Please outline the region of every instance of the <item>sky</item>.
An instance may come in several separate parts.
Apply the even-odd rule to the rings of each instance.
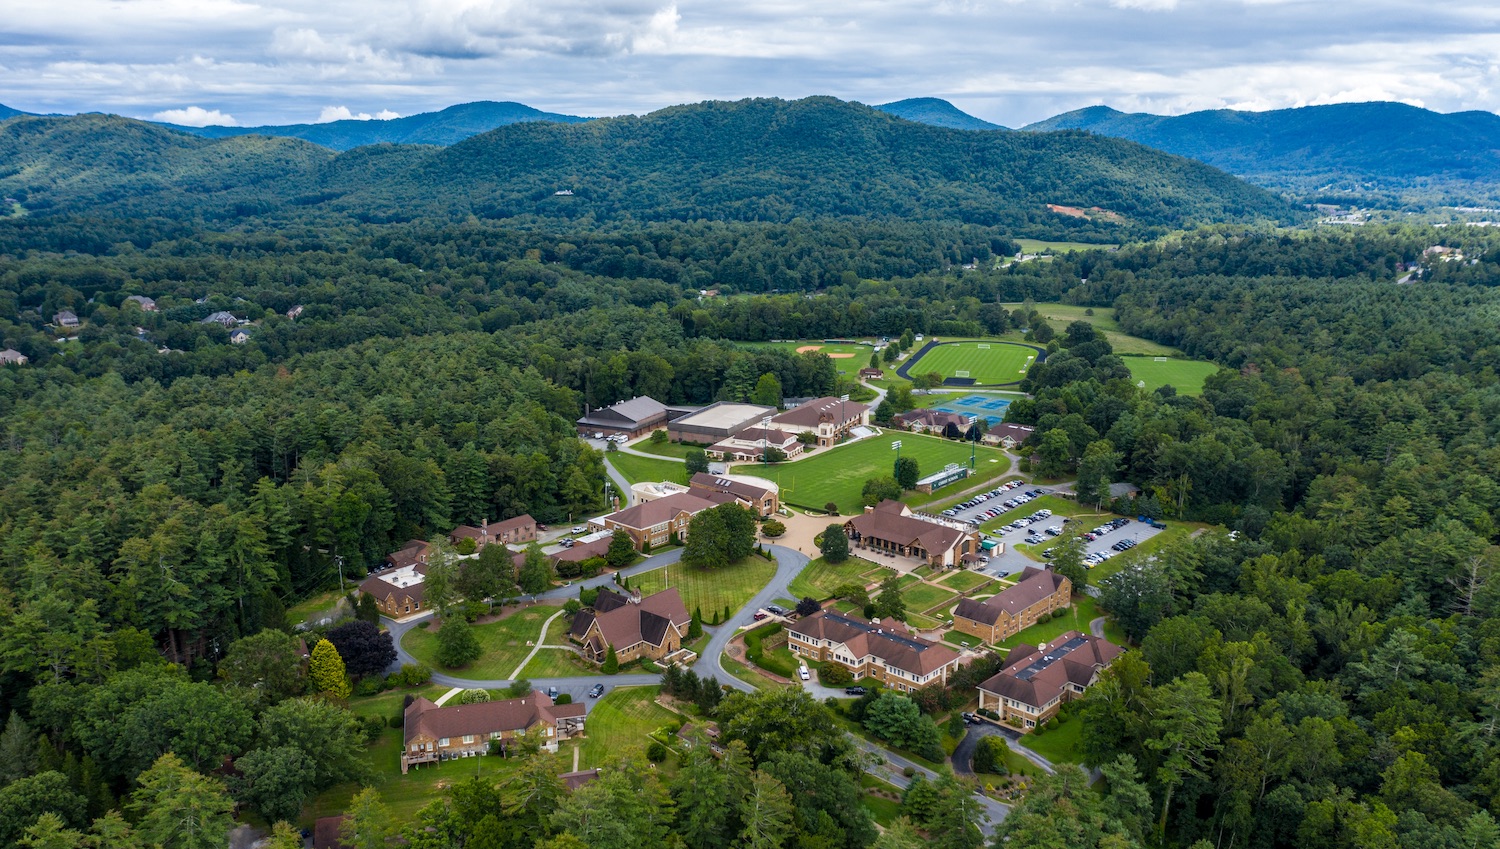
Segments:
[[[397,117],[476,100],[518,101],[547,111],[590,116],[634,114],[701,100],[826,95],[873,104],[915,97],[941,97],[974,115],[1012,128],[1091,104],[1167,115],[1217,107],[1256,110],[1342,102],[1395,100],[1440,111],[1500,110],[1500,3],[1487,0],[1239,0],[676,0],[200,0],[6,0],[0,10],[0,105],[40,113],[95,111],[187,124],[261,125]]]

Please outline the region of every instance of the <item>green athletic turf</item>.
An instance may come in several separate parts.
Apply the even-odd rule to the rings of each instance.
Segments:
[[[1144,381],[1146,390],[1151,391],[1161,386],[1169,384],[1175,387],[1180,395],[1198,395],[1202,392],[1205,379],[1220,368],[1215,364],[1203,361],[1176,359],[1157,361],[1150,357],[1123,357],[1123,361],[1131,372],[1133,381]]]
[[[1021,345],[999,342],[977,343],[973,341],[940,345],[930,350],[911,366],[908,374],[914,375],[936,372],[946,377],[956,377],[960,371],[964,371],[979,384],[998,384],[1017,382],[1025,377],[1024,369],[1029,367],[1028,357],[1034,357],[1036,352],[1032,349]],[[989,345],[986,350],[978,345]]]
[[[766,467],[758,464],[737,464],[733,471],[766,477],[779,483],[782,501],[819,508],[832,500],[844,515],[861,511],[860,496],[864,482],[870,478],[891,475],[897,454],[890,446],[895,439],[904,442],[899,456],[916,458],[922,476],[941,470],[949,463],[969,463],[970,444],[908,433],[888,432],[881,436],[827,449],[818,449],[807,459]],[[978,477],[993,477],[1008,470],[1009,466],[1002,452],[981,446],[976,451]],[[954,491],[967,487],[963,482],[950,485]]]

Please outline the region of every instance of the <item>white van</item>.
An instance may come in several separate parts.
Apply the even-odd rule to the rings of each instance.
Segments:
[[[802,664],[799,668],[799,676],[802,681],[810,681],[810,673],[808,667]]]

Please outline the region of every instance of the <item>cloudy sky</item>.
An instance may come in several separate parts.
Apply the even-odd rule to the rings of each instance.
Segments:
[[[473,100],[515,100],[550,111],[587,115],[642,113],[673,104],[709,99],[826,94],[873,104],[917,96],[943,97],[976,116],[1012,127],[1099,102],[1124,110],[1174,114],[1208,108],[1264,109],[1347,101],[1398,100],[1446,112],[1467,109],[1500,110],[1500,3],[1489,0],[937,0],[443,0],[11,0],[0,22],[0,103],[31,112],[105,111],[183,123],[267,124],[406,115]]]

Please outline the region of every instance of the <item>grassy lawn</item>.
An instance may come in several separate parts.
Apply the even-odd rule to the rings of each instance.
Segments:
[[[882,436],[862,440],[816,453],[807,459],[758,469],[753,473],[778,482],[783,502],[820,509],[828,502],[835,502],[843,515],[851,515],[861,511],[860,494],[865,481],[870,478],[891,475],[896,455],[890,443],[901,440],[900,456],[916,459],[923,475],[940,470],[950,463],[968,463],[969,445],[917,434],[888,432]],[[1007,458],[999,451],[981,447],[978,452],[977,477],[993,477],[1010,470]]]
[[[435,684],[428,684],[417,688],[392,690],[373,696],[351,698],[348,705],[350,712],[358,716],[379,716],[388,719],[402,713],[405,696],[410,695],[427,698],[434,701],[449,690],[447,686]]]
[[[1146,391],[1153,391],[1161,386],[1171,384],[1182,395],[1201,395],[1205,379],[1219,370],[1219,366],[1210,362],[1185,359],[1168,359],[1159,361],[1153,357],[1132,356],[1122,358],[1138,387],[1143,381]]]
[[[970,648],[977,646],[982,642],[978,637],[955,630],[949,630],[944,633],[940,639],[952,645]]]
[[[1033,732],[1022,739],[1021,744],[1055,763],[1082,763],[1083,757],[1080,747],[1082,721],[1075,716],[1039,734]]]
[[[1053,241],[1030,239],[1015,239],[1022,252],[1028,254],[1038,254],[1049,252],[1058,254],[1076,250],[1081,251],[1115,248],[1118,244],[1092,244],[1069,241]]]
[[[1021,643],[1035,645],[1052,640],[1064,633],[1075,630],[1086,635],[1090,633],[1089,624],[1093,619],[1103,615],[1098,609],[1094,598],[1084,595],[1074,597],[1072,607],[1061,617],[1034,625],[997,644],[998,648],[1009,649]],[[1119,645],[1124,645],[1124,635],[1112,621],[1105,619],[1105,638]]]
[[[900,789],[865,772],[860,778],[860,785],[862,789],[861,803],[881,827],[890,827],[900,815],[900,802],[881,795],[874,795],[869,791],[880,791],[893,794],[899,797],[901,793]]]
[[[773,623],[750,630],[745,636],[747,658],[757,666],[765,670],[792,680],[803,660],[787,649],[784,639],[780,646],[770,651],[763,650],[763,642],[783,632],[785,628],[779,623]],[[810,666],[816,667],[820,664],[810,662]]]
[[[912,612],[908,612],[907,617],[907,623],[911,628],[919,630],[927,630],[937,628],[941,626],[943,622],[930,616],[920,613]]]
[[[286,611],[286,620],[290,623],[303,622],[318,614],[324,614],[332,610],[345,595],[336,589],[319,593],[290,607]]]
[[[799,598],[810,597],[821,599],[829,597],[835,588],[844,584],[855,583],[863,585],[880,581],[894,570],[860,558],[851,556],[842,563],[833,564],[821,557],[811,561],[790,585],[789,590]]]
[[[688,478],[685,466],[682,462],[666,458],[658,459],[638,456],[621,452],[610,452],[605,455],[607,460],[631,483],[666,481],[686,485]]]
[[[912,365],[909,373],[914,375],[936,372],[946,377],[970,377],[980,384],[1000,384],[1016,382],[1025,377],[1025,373],[1036,356],[1036,351],[1021,345],[996,341],[941,344],[931,349]]]
[[[706,621],[711,621],[727,607],[736,611],[762,589],[775,573],[776,563],[753,555],[721,569],[699,569],[679,562],[631,577],[630,586],[641,590],[643,595],[649,595],[673,586],[677,588],[688,611],[700,609]]]
[[[649,439],[645,439],[630,446],[635,450],[667,458],[679,460],[684,459],[688,451],[702,446],[671,442],[656,444]]]
[[[915,612],[925,612],[938,608],[937,612],[944,612],[941,608],[945,607],[955,599],[955,593],[948,589],[924,583],[914,585],[903,590],[902,594],[908,609]]]
[[[581,745],[580,770],[604,766],[630,748],[644,749],[649,743],[648,735],[664,726],[681,722],[683,718],[655,703],[659,686],[616,688],[598,700],[588,715],[586,726],[586,736]]]
[[[952,589],[957,592],[966,592],[984,585],[990,581],[987,577],[976,572],[962,571],[943,579],[939,583]]]
[[[479,679],[507,679],[532,648],[527,642],[535,642],[540,635],[543,622],[561,608],[548,606],[536,606],[521,610],[499,621],[473,626],[473,632],[484,651],[479,659],[466,668],[451,672],[457,676]],[[443,668],[436,661],[437,641],[434,629],[414,628],[405,635],[402,646],[420,661],[435,669]]]
[[[523,671],[523,677],[530,679],[596,675],[602,675],[598,667],[584,660],[577,654],[567,649],[553,648],[543,648],[529,661]]]
[[[1098,330],[1103,332],[1117,354],[1140,354],[1150,356],[1167,356],[1178,353],[1174,348],[1127,334],[1121,330],[1112,308],[1045,303],[1034,307],[1060,333],[1066,329],[1067,324],[1080,320],[1089,322]],[[1004,305],[1009,309],[1019,308],[1021,303]],[[1086,314],[1092,308],[1093,315]]]

